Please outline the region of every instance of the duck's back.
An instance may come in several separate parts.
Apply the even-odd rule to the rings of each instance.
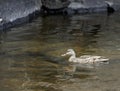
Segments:
[[[101,56],[96,56],[88,55],[85,55],[81,56],[78,58],[82,64],[82,61],[84,63],[88,63],[101,62],[109,60],[108,59]]]
[[[84,59],[93,58],[101,58],[101,56],[96,56],[88,55],[84,55],[79,57],[80,59]]]

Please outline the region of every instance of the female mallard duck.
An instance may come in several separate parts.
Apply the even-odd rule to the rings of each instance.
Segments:
[[[91,63],[104,62],[108,62],[109,59],[99,56],[85,55],[78,57],[76,57],[76,54],[74,50],[73,49],[69,49],[68,48],[67,53],[63,54],[62,56],[70,55],[70,57],[68,61],[70,62],[77,63]]]

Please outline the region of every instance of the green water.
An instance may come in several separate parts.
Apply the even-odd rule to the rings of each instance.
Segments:
[[[66,16],[50,16],[40,17],[30,23],[22,25],[19,27],[8,29],[10,30],[1,31],[0,36],[0,91],[120,91],[120,75],[119,71],[120,67],[120,14],[119,13],[108,16],[105,14],[82,15]],[[77,54],[77,56],[89,54],[90,55],[97,55],[104,56],[110,59],[109,64],[101,65],[93,68],[85,67],[77,67],[75,66],[76,70],[74,70],[74,65],[69,65],[67,61],[68,57],[61,57],[61,54],[65,53],[68,48],[71,48],[75,50]]]

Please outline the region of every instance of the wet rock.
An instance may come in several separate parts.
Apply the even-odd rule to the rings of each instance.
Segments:
[[[106,12],[104,11],[109,12],[118,11],[120,8],[120,1],[118,0],[79,0],[75,1],[77,0],[72,0],[72,1],[68,8],[69,8],[74,11],[76,10],[80,12],[76,12],[78,13],[82,13],[86,12],[84,13],[89,12],[87,13],[96,12],[100,12],[102,11]]]
[[[35,15],[39,15],[41,11],[44,13],[48,13],[53,14],[57,13],[72,14],[81,14],[85,13],[102,12],[109,12],[118,11],[120,8],[120,0],[17,0],[19,1],[14,0],[8,1],[10,0],[0,0],[0,30],[11,27],[15,25],[17,25],[25,22],[29,22],[31,20],[37,16]],[[110,3],[113,3],[111,6]]]
[[[49,9],[57,9],[66,8],[70,3],[70,1],[68,0],[40,0],[42,1],[42,5]]]
[[[41,0],[42,4],[42,9],[44,13],[54,13],[52,14],[57,13],[65,12],[64,11],[64,9],[67,8],[70,3],[70,1],[68,0]]]
[[[107,12],[111,11],[110,7],[111,8],[115,11],[119,10],[120,9],[119,4],[120,6],[120,1],[118,0],[113,0],[115,1],[111,0],[42,0],[42,3],[43,7],[42,7],[46,14],[47,13],[52,13],[52,14],[61,12],[64,13],[64,12],[68,14],[79,14],[83,13],[81,14],[86,13],[101,12]],[[111,6],[110,3],[113,3]]]
[[[11,1],[7,0],[0,0],[0,17],[4,20],[3,24],[0,24],[0,27],[5,26],[5,27],[9,27],[13,26],[17,24],[21,24],[21,23],[29,21],[32,17],[34,17],[37,11],[40,11],[41,3],[41,1],[39,0],[9,0]],[[2,29],[1,27],[0,29]]]
[[[107,6],[104,2],[104,0],[76,0],[78,1],[72,0],[72,1],[68,7],[68,13],[72,13],[70,12],[74,13],[78,13],[76,14],[81,13],[87,13],[98,12],[105,11],[108,9],[106,8]]]

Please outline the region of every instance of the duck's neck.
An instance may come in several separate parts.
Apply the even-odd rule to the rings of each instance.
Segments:
[[[74,54],[70,56],[69,61],[72,62],[73,62],[76,57],[76,55]]]

